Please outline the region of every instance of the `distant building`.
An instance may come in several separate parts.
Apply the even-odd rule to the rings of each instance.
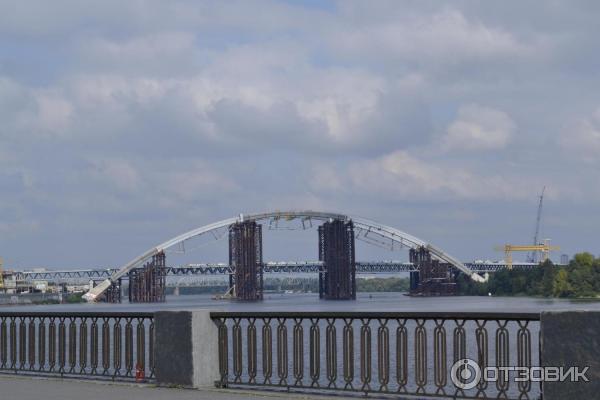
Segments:
[[[4,273],[4,289],[6,294],[17,294],[24,291],[28,292],[29,290],[25,282],[21,280],[17,280],[17,275],[12,271],[8,271]]]
[[[562,254],[560,259],[561,263],[561,264],[565,265],[569,264],[569,256],[566,254]]]
[[[34,280],[33,283],[33,288],[37,291],[42,293],[46,293],[48,291],[49,287],[48,281],[42,280]]]

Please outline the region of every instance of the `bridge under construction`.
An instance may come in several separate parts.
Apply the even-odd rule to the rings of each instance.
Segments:
[[[313,211],[278,211],[247,215],[243,214],[195,229],[178,236],[150,249],[115,271],[111,276],[94,287],[84,296],[89,301],[96,301],[107,297],[106,293],[121,285],[123,277],[128,276],[130,282],[135,279],[132,274],[139,276],[156,276],[148,286],[142,287],[143,296],[132,295],[130,286],[130,300],[135,301],[140,298],[144,301],[164,301],[164,278],[167,274],[166,263],[157,264],[157,257],[164,261],[164,252],[175,246],[182,246],[187,241],[197,237],[225,229],[229,238],[229,288],[228,295],[237,300],[258,300],[262,299],[264,269],[262,250],[262,223],[277,224],[281,221],[300,221],[302,226],[318,224],[319,284],[319,294],[320,298],[343,300],[354,299],[356,295],[356,251],[355,240],[360,239],[370,242],[374,241],[398,248],[406,248],[427,255],[417,260],[416,269],[428,268],[431,262],[420,261],[433,259],[447,269],[454,269],[468,275],[472,280],[482,282],[485,278],[470,269],[461,262],[436,246],[400,230],[359,217],[336,213]]]
[[[326,299],[354,299],[356,295],[356,274],[392,273],[410,273],[412,293],[421,295],[452,294],[455,274],[464,273],[476,281],[484,281],[487,273],[494,272],[507,267],[505,263],[463,263],[437,247],[400,230],[361,218],[342,214],[311,211],[278,211],[269,213],[242,215],[207,225],[178,236],[149,250],[120,268],[61,271],[32,271],[14,272],[15,279],[22,281],[46,280],[56,282],[75,280],[93,282],[93,288],[85,295],[88,301],[121,302],[123,280],[128,281],[128,296],[130,302],[165,302],[166,276],[214,275],[222,274],[228,277],[228,287],[227,296],[240,300],[260,300],[263,295],[264,274],[281,273],[318,273],[319,285],[319,297]],[[299,221],[303,228],[318,223],[318,260],[303,262],[263,262],[262,228],[265,223],[270,227],[282,221]],[[168,266],[166,255],[170,248],[178,246],[183,248],[187,240],[209,234],[217,238],[219,232],[224,232],[229,238],[229,263],[189,264],[181,266]],[[392,249],[409,249],[409,262],[390,261],[356,262],[356,239],[373,244],[384,245]],[[533,268],[537,263],[514,263],[515,268]]]

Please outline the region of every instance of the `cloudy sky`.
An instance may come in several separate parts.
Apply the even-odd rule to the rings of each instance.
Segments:
[[[504,1],[500,2],[380,1],[77,1],[0,1],[0,254],[9,266],[77,267],[121,264],[150,247],[188,229],[244,212],[278,209],[323,209],[359,215],[392,225],[434,243],[462,259],[499,258],[493,247],[504,243],[527,244],[532,241],[538,193],[547,185],[542,234],[569,254],[586,249],[599,254],[600,198],[600,3],[594,1]],[[288,240],[285,245],[264,245],[269,259],[316,258],[316,233],[314,239]],[[208,251],[207,258],[226,260]]]

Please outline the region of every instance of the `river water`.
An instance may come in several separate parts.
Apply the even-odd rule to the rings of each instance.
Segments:
[[[389,311],[440,312],[444,311],[469,312],[532,312],[566,310],[600,310],[600,301],[588,300],[552,299],[521,297],[488,297],[466,296],[444,297],[411,297],[398,293],[358,293],[356,301],[334,301],[320,300],[317,293],[303,293],[301,294],[265,294],[265,300],[258,302],[239,302],[228,300],[214,300],[212,295],[195,295],[167,296],[167,303],[143,304],[130,304],[126,302],[118,305],[98,303],[93,304],[32,305],[8,307],[0,307],[1,311],[72,311],[76,312],[127,311],[188,310],[203,309],[230,311],[373,311]]]

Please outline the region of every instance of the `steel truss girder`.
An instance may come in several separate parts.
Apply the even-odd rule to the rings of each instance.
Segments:
[[[65,281],[79,281],[86,282],[90,280],[103,279],[110,277],[116,270],[112,269],[94,269],[92,270],[62,271],[47,271],[41,272],[19,271],[14,272],[15,278],[19,281],[26,281],[43,280],[56,282]],[[166,276],[208,275],[231,274],[231,267],[226,263],[209,263],[205,264],[192,264],[180,266],[166,266]],[[356,268],[357,274],[370,273],[397,273],[413,271],[417,269],[411,262],[391,261],[356,261]],[[317,273],[322,263],[318,261],[307,261],[305,262],[266,262],[263,269],[263,273]],[[506,263],[463,263],[472,271],[480,273],[492,273],[507,268]],[[532,263],[513,263],[513,269],[532,269],[540,265]],[[121,279],[129,279],[127,274]]]

